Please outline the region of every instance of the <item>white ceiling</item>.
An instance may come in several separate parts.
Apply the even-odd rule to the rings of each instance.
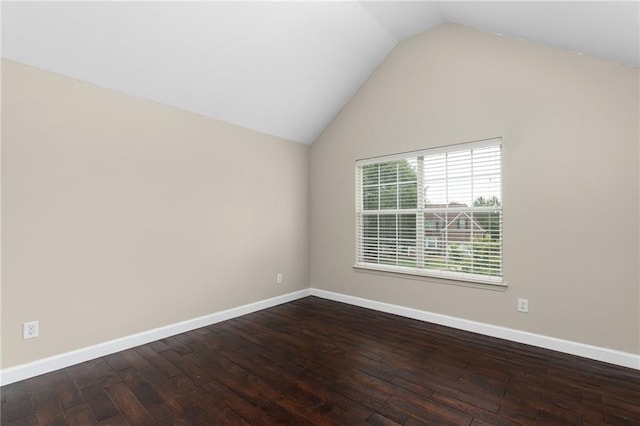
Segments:
[[[445,22],[452,22],[617,61],[640,67],[640,2],[277,2],[2,2],[2,56],[14,60],[136,96],[156,101],[302,143],[311,144],[398,42]]]

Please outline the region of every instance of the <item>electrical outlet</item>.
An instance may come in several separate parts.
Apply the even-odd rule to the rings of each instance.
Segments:
[[[517,308],[519,312],[527,313],[529,309],[528,306],[528,299],[519,298],[518,301]]]
[[[283,273],[279,272],[281,273],[277,273],[276,279],[276,283],[279,284],[283,283]]]
[[[31,321],[33,322],[28,322],[23,324],[23,340],[35,338],[39,336],[39,322],[37,321]]]

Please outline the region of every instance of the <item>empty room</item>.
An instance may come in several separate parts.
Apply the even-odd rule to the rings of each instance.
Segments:
[[[216,2],[3,1],[1,5],[1,160],[0,425],[640,425],[640,1],[579,2],[226,1]]]

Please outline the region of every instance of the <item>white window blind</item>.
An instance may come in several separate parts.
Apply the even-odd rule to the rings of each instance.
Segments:
[[[501,138],[356,161],[356,267],[502,285],[502,163]]]

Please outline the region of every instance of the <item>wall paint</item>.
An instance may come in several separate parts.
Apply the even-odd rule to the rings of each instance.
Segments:
[[[311,148],[311,287],[617,350],[640,355],[640,288],[638,270],[639,195],[638,150],[639,69],[471,29],[448,23],[399,44]],[[503,136],[504,156],[504,273],[508,288],[503,292],[458,286],[427,279],[420,280],[354,271],[354,168],[356,159],[483,139]],[[517,313],[516,300],[520,297],[529,298],[529,314]]]
[[[639,225],[640,217],[638,70],[614,63],[446,24],[399,45],[311,149],[311,283],[314,287],[633,353],[640,353]],[[2,60],[2,212],[3,216],[2,323],[2,369],[308,287],[308,147],[108,90],[12,62]],[[504,137],[506,164],[505,275],[510,287],[504,293],[418,280],[353,272],[354,159],[497,136]],[[41,338],[21,341],[20,323],[36,319],[41,322]],[[562,224],[565,238],[554,241],[550,250],[537,250],[557,234],[544,224],[557,217],[567,218]],[[525,315],[514,311],[517,297],[529,297],[531,312]],[[285,272],[285,284],[275,287],[275,271]],[[264,207],[259,213],[249,211],[255,204]],[[619,206],[611,216],[607,203]]]
[[[3,59],[2,64],[2,218],[3,222],[2,315],[2,369],[298,290],[308,287],[308,161],[309,147],[105,89]],[[40,320],[40,338],[24,341],[20,338],[22,322]],[[284,284],[275,284],[276,272],[284,272]]]

